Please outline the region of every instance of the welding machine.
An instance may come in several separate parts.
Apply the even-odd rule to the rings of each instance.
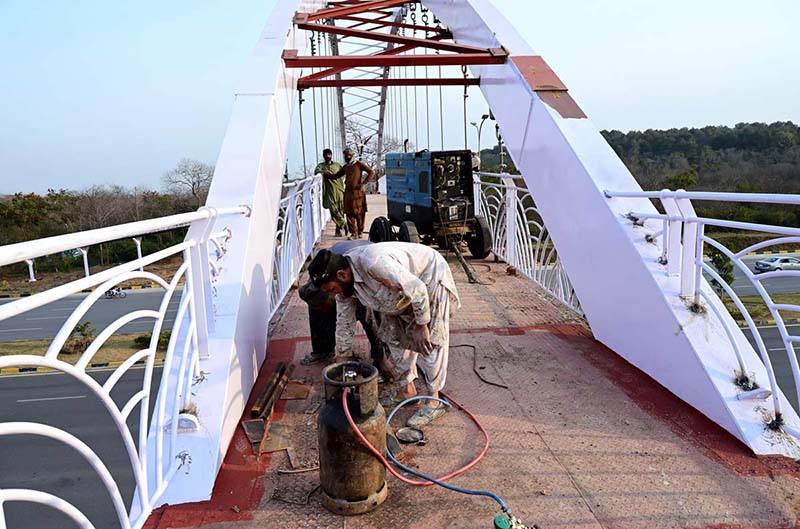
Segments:
[[[435,151],[424,150],[416,153],[387,153],[385,159],[388,217],[377,217],[370,227],[369,237],[372,242],[380,242],[398,239],[402,241],[429,244],[436,243],[441,249],[456,248],[462,240],[466,242],[471,254],[478,259],[484,259],[492,249],[492,235],[487,220],[480,216],[476,216],[472,166],[472,155],[469,150]]]

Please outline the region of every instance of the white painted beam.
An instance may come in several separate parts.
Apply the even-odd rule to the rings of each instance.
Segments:
[[[784,454],[796,457],[800,451],[791,437],[765,434],[763,403],[747,399],[740,400],[733,380],[738,364],[722,323],[708,311],[703,315],[693,314],[680,296],[680,278],[667,276],[666,267],[659,263],[660,249],[644,240],[646,235],[662,229],[659,222],[636,227],[624,217],[631,211],[656,213],[648,199],[605,198],[603,190],[640,191],[640,186],[588,118],[566,118],[543,100],[513,61],[518,58],[536,55],[507,19],[486,0],[422,0],[453,33],[457,43],[487,47],[505,46],[513,59],[504,65],[472,67],[473,76],[481,78],[481,90],[499,123],[510,154],[521,172],[544,220],[596,338],[748,445],[757,454]],[[765,386],[768,378],[762,363],[740,330],[734,325],[734,338],[758,381]],[[704,279],[700,285],[731,326],[735,322]],[[800,420],[786,401],[784,419],[790,427],[800,431]]]

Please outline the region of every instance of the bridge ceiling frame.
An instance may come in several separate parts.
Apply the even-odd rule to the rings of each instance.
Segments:
[[[389,87],[430,86],[462,86],[479,85],[481,80],[467,76],[446,78],[438,77],[390,76],[391,67],[407,68],[421,66],[461,66],[463,70],[468,66],[505,64],[510,54],[503,48],[490,48],[456,43],[451,32],[434,16],[434,26],[429,26],[426,10],[421,7],[423,26],[416,23],[417,0],[346,0],[341,2],[330,2],[327,7],[311,13],[296,12],[292,21],[297,30],[310,31],[312,36],[325,35],[331,41],[330,54],[300,56],[297,50],[285,49],[281,57],[286,68],[312,70],[298,78],[297,89],[332,88],[337,89],[342,145],[348,144],[347,129],[355,126],[364,130],[364,136],[356,147],[360,155],[373,136],[377,136],[375,168],[380,176],[384,138],[384,120]],[[380,88],[379,92],[371,92],[366,97],[359,91],[368,87]],[[345,100],[358,97],[357,105],[345,105]],[[412,24],[404,21],[410,10]],[[418,30],[425,38],[417,38]],[[412,36],[405,36],[408,30]]]

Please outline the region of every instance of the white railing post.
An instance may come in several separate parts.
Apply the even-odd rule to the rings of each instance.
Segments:
[[[80,251],[82,255],[85,275],[85,277],[89,277],[90,274],[88,260],[88,247],[80,247],[79,250]]]
[[[305,255],[309,255],[313,249],[316,237],[314,222],[314,214],[312,204],[312,197],[314,186],[314,180],[313,178],[303,185],[302,194],[302,219],[303,249]]]
[[[480,175],[477,174],[473,176],[473,186],[474,208],[474,216],[481,216],[481,210],[482,194],[483,190],[481,184]]]
[[[695,253],[694,301],[694,305],[698,306],[700,302],[701,292],[701,283],[703,266],[704,224],[698,222],[697,227],[697,231]]]
[[[685,298],[694,298],[695,290],[696,258],[695,254],[697,247],[698,225],[695,212],[690,200],[685,198],[680,198],[676,202],[684,221],[683,222],[683,228],[682,251],[680,272],[681,292],[681,296]]]
[[[28,282],[35,282],[36,280],[34,273],[34,262],[31,258],[25,261],[27,262],[29,274],[29,278]]]
[[[187,232],[187,239],[196,242],[186,253],[186,258],[189,263],[189,268],[187,276],[187,287],[192,293],[191,312],[196,332],[196,336],[199,358],[206,359],[210,356],[208,341],[209,333],[214,331],[214,317],[210,265],[208,255],[208,239],[212,232],[217,214],[216,209],[203,207],[199,210],[207,210],[209,214],[207,219],[193,223]]]
[[[680,273],[681,251],[681,235],[682,223],[679,219],[682,217],[681,212],[674,198],[666,196],[672,192],[666,189],[661,192],[661,201],[665,209],[666,215],[672,219],[665,222],[666,229],[662,237],[665,238],[664,243],[666,246],[666,254],[662,253],[662,257],[666,258],[667,271],[667,275],[672,276],[676,276]]]
[[[516,266],[517,262],[517,189],[512,176],[508,175],[501,176],[505,190],[506,228],[506,244],[505,259],[506,263]]]
[[[137,255],[138,259],[142,259],[142,251],[141,246],[142,238],[140,237],[134,237],[133,240],[136,245],[137,249]],[[143,272],[143,267],[140,267],[139,270]]]

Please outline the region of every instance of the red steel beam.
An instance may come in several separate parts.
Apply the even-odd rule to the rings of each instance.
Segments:
[[[361,67],[452,66],[472,65],[505,64],[509,54],[503,49],[490,49],[489,52],[481,53],[449,54],[399,55],[323,56],[298,56],[297,50],[284,50],[282,57],[287,68],[346,68]]]
[[[388,33],[367,31],[337,26],[324,25],[307,23],[303,21],[303,16],[295,17],[295,22],[298,28],[304,30],[335,34],[344,36],[391,43],[403,45],[413,45],[417,47],[421,47],[459,53],[471,53],[486,52],[487,49],[474,46],[470,46],[447,42],[433,41],[429,39],[402,36]],[[451,33],[441,33],[447,38],[452,38]]]
[[[351,29],[353,29],[369,24],[378,24],[380,28],[380,24],[387,18],[391,16],[391,14],[387,14],[381,16],[374,19],[363,18],[359,18],[360,22],[351,26],[347,26]],[[372,31],[371,29],[366,31]]]
[[[343,16],[338,18],[338,20],[358,22],[371,22],[382,26],[395,27],[416,31],[429,32],[437,34],[449,33],[449,30],[442,28],[434,28],[410,24],[393,22],[389,21],[384,21],[380,19],[376,19],[372,20],[365,18],[354,16]],[[349,27],[352,29],[358,26],[357,25]]]
[[[341,67],[337,68],[331,68],[305,76],[300,79],[302,81],[310,81],[320,79],[341,73],[350,69],[350,67]],[[373,55],[395,55],[410,51],[416,47],[414,46],[401,46],[382,51]],[[432,38],[437,39],[444,38],[444,37],[440,35]]]
[[[396,7],[408,3],[416,3],[418,0],[378,0],[370,2],[364,2],[357,4],[341,6],[319,10],[308,15],[308,21],[314,21],[324,19],[335,18],[342,16],[355,14],[378,10],[389,7]]]
[[[387,86],[456,86],[479,85],[479,79],[471,78],[407,78],[401,79],[395,78],[355,79],[337,79],[315,80],[306,81],[302,78],[298,80],[298,89],[332,87],[363,87],[376,86],[380,87]]]

